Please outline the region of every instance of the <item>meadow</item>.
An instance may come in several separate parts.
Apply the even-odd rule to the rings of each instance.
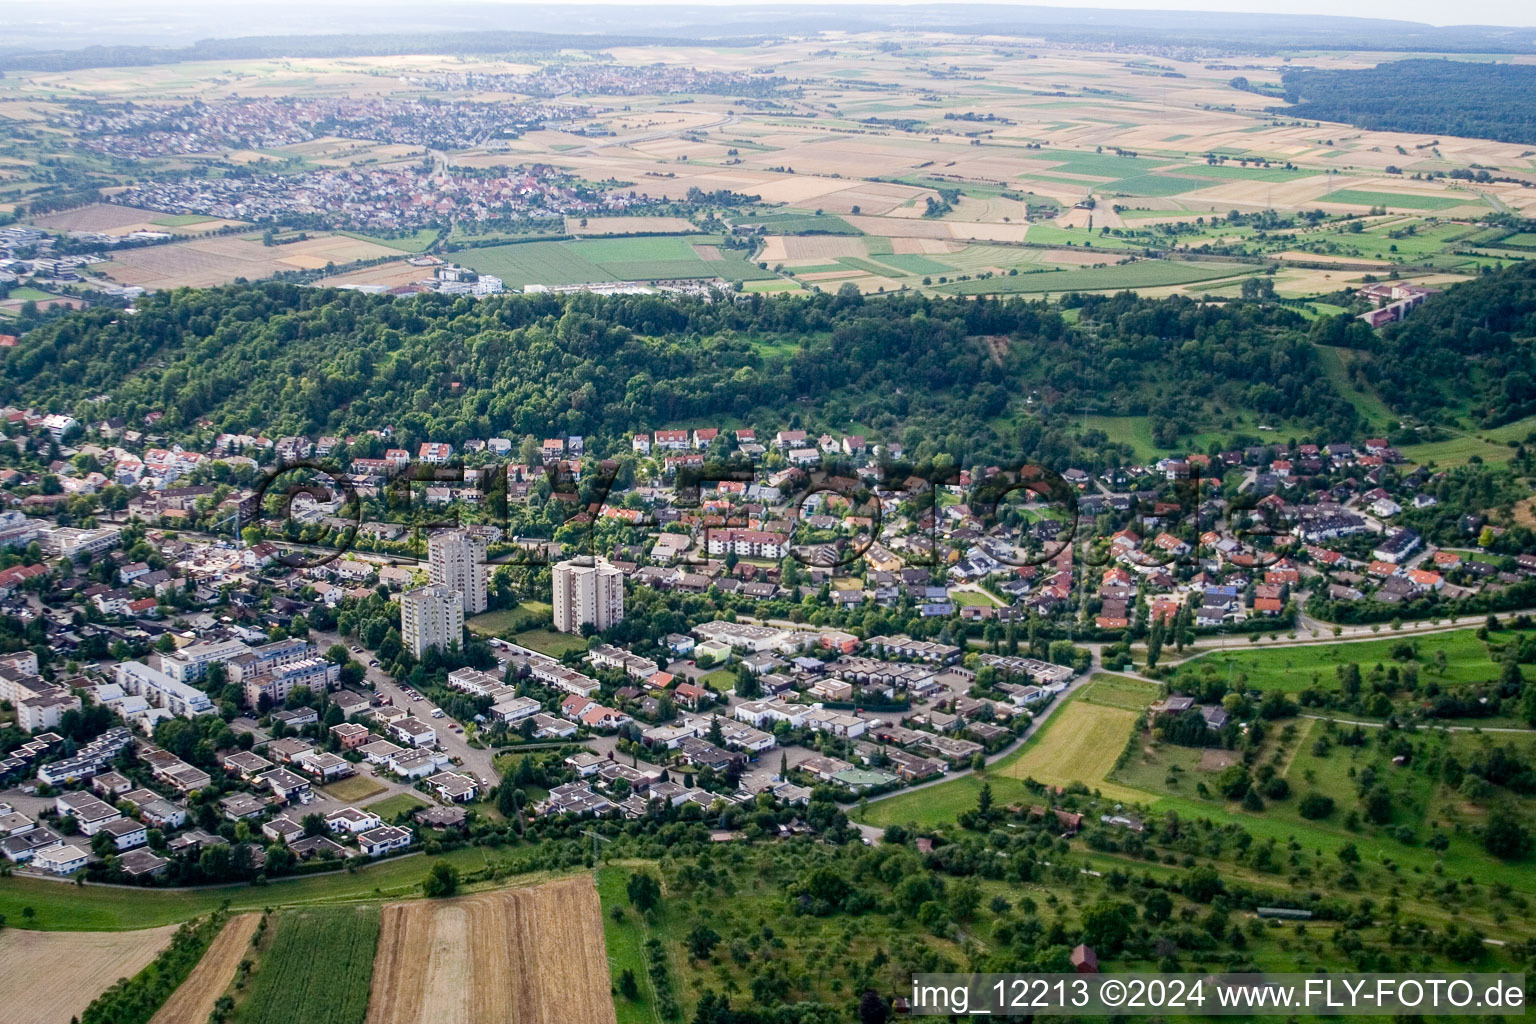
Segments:
[[[437,856],[405,855],[362,867],[355,872],[340,871],[272,881],[266,887],[238,884],[187,889],[160,890],[89,885],[78,887],[40,879],[13,876],[0,879],[0,914],[12,921],[26,920],[32,929],[69,931],[82,930],[105,931],[130,930],[175,923],[214,911],[227,901],[233,911],[300,905],[319,902],[335,903],[409,897],[420,893],[420,882],[435,862],[444,861],[468,872],[485,867],[487,854],[481,847],[464,847]],[[35,912],[29,920],[22,912],[29,906]]]
[[[1231,677],[1236,685],[1255,689],[1296,692],[1315,685],[1325,690],[1337,688],[1336,667],[1353,662],[1364,672],[1374,665],[1402,664],[1409,660],[1418,665],[1421,680],[1451,685],[1496,680],[1498,673],[1485,644],[1469,629],[1419,635],[1393,635],[1384,627],[1382,638],[1349,642],[1296,645],[1266,650],[1234,650],[1201,654],[1177,666],[1180,674],[1201,672],[1208,666],[1223,678]],[[1412,645],[1413,657],[1395,659],[1393,652],[1403,644]],[[1439,655],[1445,654],[1445,670],[1440,670]]]

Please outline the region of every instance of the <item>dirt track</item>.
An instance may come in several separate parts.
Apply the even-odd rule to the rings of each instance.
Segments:
[[[584,876],[527,888],[502,891],[443,901],[418,900],[384,907],[367,1024],[479,1024],[490,1020],[515,1024],[611,1024],[615,1022],[599,901],[591,878]]]
[[[231,918],[210,945],[204,956],[189,976],[152,1018],[150,1024],[205,1024],[219,996],[223,994],[232,981],[241,959],[249,954],[251,937],[255,932],[261,915],[257,913],[246,913]]]

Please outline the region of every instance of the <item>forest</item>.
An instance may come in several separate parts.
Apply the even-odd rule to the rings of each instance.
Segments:
[[[42,324],[0,357],[0,402],[71,412],[86,423],[118,415],[133,424],[158,411],[157,431],[175,439],[195,439],[209,432],[346,435],[393,426],[391,446],[492,437],[584,435],[611,449],[629,433],[676,425],[743,423],[759,430],[864,427],[878,439],[902,441],[913,460],[944,452],[974,460],[1065,459],[1074,453],[1065,422],[1085,412],[1198,422],[1232,409],[1305,424],[1329,438],[1353,436],[1357,413],[1323,373],[1305,319],[1286,307],[1257,300],[1211,304],[1180,298],[1068,295],[1056,307],[1039,301],[890,296],[867,300],[851,289],[805,298],[750,296],[734,302],[665,299],[653,296],[521,295],[486,299],[424,295],[408,301],[277,283],[147,295],[131,318],[114,309],[89,310]]]
[[[1369,69],[1291,71],[1282,77],[1286,101],[1294,106],[1268,108],[1271,113],[1352,124],[1365,129],[1481,138],[1519,144],[1536,144],[1536,110],[1529,101],[1536,84],[1536,66],[1438,59],[1412,59],[1384,63]]]

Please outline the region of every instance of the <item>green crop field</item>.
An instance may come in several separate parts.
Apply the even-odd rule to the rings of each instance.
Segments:
[[[1465,199],[1435,196],[1405,194],[1362,190],[1346,189],[1328,193],[1320,197],[1319,201],[1370,206],[1383,206],[1392,208],[1432,210],[1439,210],[1464,205],[1481,203],[1477,196],[1468,195]]]
[[[1019,154],[1027,158],[1052,165],[1040,169],[1061,174],[1083,175],[1106,178],[1120,178],[1138,175],[1168,164],[1172,161],[1076,151],[1067,151],[1046,149]]]
[[[1321,172],[1315,170],[1295,169],[1286,169],[1282,167],[1268,167],[1244,166],[1229,163],[1216,165],[1200,165],[1176,168],[1176,173],[1183,175],[1202,178],[1250,180],[1270,182],[1287,182],[1306,177],[1315,176]]]
[[[577,253],[571,246],[558,242],[541,241],[488,247],[466,251],[458,256],[459,262],[479,273],[491,274],[502,279],[509,289],[515,290],[525,284],[557,285],[614,281],[615,277]]]
[[[1396,635],[1384,626],[1382,639],[1285,647],[1268,650],[1240,650],[1206,653],[1179,666],[1180,674],[1200,671],[1211,665],[1223,679],[1230,671],[1235,679],[1243,676],[1249,688],[1295,692],[1312,686],[1314,673],[1321,689],[1336,689],[1336,667],[1353,661],[1364,671],[1375,664],[1403,664],[1411,661],[1419,666],[1421,680],[1452,684],[1468,683],[1498,679],[1498,669],[1489,656],[1486,645],[1469,629],[1415,636],[1407,634]],[[1393,660],[1394,649],[1408,643],[1415,653],[1411,659]],[[1444,673],[1439,670],[1438,653],[1446,656]]]
[[[1163,173],[1151,173],[1116,180],[1104,185],[1094,187],[1094,192],[1120,193],[1141,197],[1167,197],[1209,187],[1209,181]]]
[[[1141,260],[1129,264],[1065,271],[1027,274],[955,283],[941,287],[940,291],[961,295],[1039,293],[1061,294],[1072,291],[1087,291],[1182,285],[1253,273],[1258,268],[1239,264],[1188,263],[1154,260]]]
[[[275,917],[275,933],[251,975],[248,994],[238,1005],[234,1019],[241,1024],[286,1024],[298,1020],[311,1024],[361,1024],[367,1009],[372,969],[380,928],[380,907],[375,905],[284,910]]]
[[[701,260],[691,246],[719,242],[718,236],[693,235],[679,236],[610,237],[567,242],[542,241],[466,250],[459,258],[463,264],[477,271],[501,277],[511,289],[527,284],[541,284],[551,286],[618,281],[640,281],[719,277],[729,280],[765,280],[776,276],[746,261],[734,250],[717,260]]]

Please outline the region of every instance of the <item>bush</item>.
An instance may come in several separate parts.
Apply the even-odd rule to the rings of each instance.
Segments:
[[[1333,798],[1317,793],[1308,793],[1298,804],[1298,811],[1305,819],[1316,820],[1325,818],[1332,814],[1335,805]]]
[[[433,866],[423,883],[424,894],[428,897],[437,898],[450,897],[456,893],[460,879],[458,870],[451,864],[441,862]]]

